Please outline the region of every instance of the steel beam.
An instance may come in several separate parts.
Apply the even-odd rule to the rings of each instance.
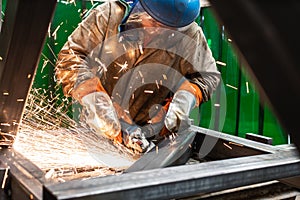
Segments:
[[[216,0],[209,0],[220,23],[224,25],[237,50],[245,62],[245,65],[258,87],[263,100],[269,103],[286,132],[291,135],[292,140],[300,150],[300,129],[298,117],[300,110],[300,95],[299,91],[300,81],[300,72],[298,55],[300,51],[300,43],[299,30],[295,28],[299,26],[300,10],[300,1],[291,0],[283,1],[269,1],[249,0],[245,1],[235,0],[220,1]]]
[[[17,0],[13,1],[7,1],[5,16],[0,35],[0,102],[0,126],[1,132],[7,133],[15,135],[21,118],[24,107],[35,73],[47,32],[55,7],[57,1],[55,0],[42,1],[38,0]]]
[[[176,166],[126,173],[114,176],[99,177],[87,179],[81,179],[59,183],[54,180],[48,180],[44,178],[45,174],[37,167],[17,152],[12,149],[4,149],[0,150],[0,158],[1,162],[10,167],[10,179],[7,183],[10,188],[13,199],[18,199],[23,196],[34,199],[133,199],[165,199],[187,197],[202,193],[213,192],[247,185],[296,176],[300,176],[300,161],[297,150],[293,145],[273,146],[259,143],[219,132],[192,126],[191,129],[206,138],[216,138],[217,141],[211,151],[207,156],[214,157],[214,159],[197,164]],[[231,145],[231,149],[224,150],[224,143]]]
[[[206,156],[214,157],[214,161],[209,161],[197,164],[177,166],[127,173],[117,176],[110,176],[85,180],[76,180],[68,182],[55,184],[44,184],[43,198],[48,199],[142,199],[165,199],[185,197],[201,193],[213,192],[237,187],[300,175],[300,161],[297,150],[293,145],[278,147],[252,141],[203,128],[192,126],[192,130],[196,131],[207,139],[215,138],[217,140],[211,150],[211,153]],[[226,151],[224,148],[224,143],[230,144],[234,147]]]
[[[38,200],[42,199],[42,192],[43,184],[52,180],[46,180],[44,172],[31,162],[25,158],[19,153],[11,149],[0,149],[0,165],[5,166],[1,170],[3,174],[9,168],[9,178],[5,180],[4,184],[6,192],[9,193],[9,198],[13,200],[22,199],[31,199]]]
[[[192,195],[211,192],[273,180],[299,175],[300,173],[300,160],[296,151],[283,151],[272,154],[268,154],[246,157],[237,158],[208,162],[198,164],[164,168],[130,173],[117,176],[110,176],[99,178],[94,178],[86,180],[78,180],[57,184],[49,184],[44,186],[43,198],[52,200],[61,199],[116,199],[165,199],[185,197]]]

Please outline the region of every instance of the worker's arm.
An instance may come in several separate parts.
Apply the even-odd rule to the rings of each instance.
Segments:
[[[79,25],[69,37],[67,41],[59,53],[57,63],[55,68],[57,81],[62,84],[64,95],[73,97],[83,105],[83,109],[81,113],[82,117],[86,122],[96,133],[101,134],[109,138],[121,143],[122,139],[126,139],[125,145],[129,146],[132,148],[138,148],[138,151],[144,151],[139,147],[133,143],[138,140],[138,134],[130,129],[134,133],[132,134],[127,133],[122,136],[120,124],[118,117],[125,116],[116,106],[112,104],[111,100],[105,90],[96,74],[95,66],[92,63],[96,61],[91,59],[91,52],[96,53],[95,49],[99,50],[102,47],[99,47],[108,36],[106,35],[111,28],[117,27],[123,17],[125,9],[122,5],[115,2],[107,2],[109,3],[104,3],[92,10],[89,14]],[[146,144],[142,144],[142,149],[148,145]],[[118,11],[118,15],[111,15]]]
[[[216,63],[211,50],[207,42],[204,34],[200,26],[199,27],[195,22],[192,27],[187,32],[188,36],[192,38],[183,44],[186,45],[182,48],[185,49],[183,53],[183,58],[180,65],[181,67],[181,71],[189,81],[197,86],[201,90],[202,98],[203,103],[210,100],[211,96],[216,89],[220,81],[221,75],[217,68]]]
[[[71,34],[59,53],[55,69],[55,73],[58,83],[62,84],[64,94],[67,96],[71,96],[80,101],[78,94],[83,92],[81,87],[85,81],[90,81],[86,85],[91,85],[98,80],[94,79],[99,72],[97,68],[98,65],[94,66],[95,58],[91,58],[91,54],[97,50],[106,38],[106,34],[108,33],[108,27],[115,23],[119,23],[123,17],[124,11],[120,5],[114,2],[108,2],[102,4],[91,11],[89,15],[85,18]],[[99,90],[98,87],[95,83],[94,87],[85,87],[84,89],[85,95]],[[118,10],[120,11],[119,15],[111,16],[112,10]],[[80,92],[76,92],[76,90],[81,90]]]
[[[175,93],[171,103],[170,104],[165,120],[165,125],[168,130],[173,131],[177,131],[180,125],[183,120],[188,120],[190,113],[192,109],[209,100],[213,92],[216,88],[219,83],[220,79],[220,73],[217,69],[215,60],[212,55],[212,53],[207,43],[204,35],[201,28],[195,23],[185,32],[190,38],[186,40],[187,42],[183,43],[183,57],[180,63],[180,69],[181,73],[185,75],[186,80],[183,82]]]

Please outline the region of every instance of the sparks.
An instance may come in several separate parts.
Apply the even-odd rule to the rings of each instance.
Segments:
[[[97,72],[98,71],[99,73],[99,71],[104,70],[104,72],[107,72],[107,69],[104,63],[101,62],[99,58],[97,58],[96,56],[95,61],[99,64]]]
[[[57,36],[57,32],[60,28],[63,23],[64,22],[61,22],[54,31],[51,36],[55,38],[53,39],[56,40]]]
[[[155,80],[157,88],[157,89],[161,89],[160,88],[159,84],[157,80]]]
[[[238,90],[238,88],[234,86],[227,84],[225,85],[233,89]]]
[[[216,65],[217,64],[221,66],[226,66],[226,63],[220,61],[216,61]]]
[[[223,145],[230,149],[231,151],[232,149],[232,147],[225,143],[223,143]]]
[[[133,158],[133,153],[120,144],[114,144],[109,140],[103,137],[97,135],[84,124],[76,121],[69,117],[67,113],[71,101],[67,99],[60,101],[60,95],[48,91],[44,89],[32,89],[28,97],[22,121],[19,127],[19,130],[13,144],[14,149],[36,165],[45,172],[46,178],[57,178],[61,181],[77,177],[81,177],[93,174],[98,176],[100,175],[115,174],[119,173],[134,162],[137,158]],[[46,94],[50,94],[51,99],[47,98]],[[62,105],[57,105],[57,102],[63,102]]]
[[[126,60],[124,64],[115,63],[120,67],[120,69],[118,73],[125,71],[128,69],[128,64]]]
[[[43,71],[46,66],[49,62],[49,60],[42,59],[44,60],[41,71],[42,74],[43,72]]]
[[[154,92],[155,91],[149,90],[144,90],[144,93],[153,94]]]
[[[248,95],[250,91],[249,88],[249,84],[247,80],[246,85],[246,89]]]
[[[6,182],[6,181],[8,177],[8,172],[9,168],[8,166],[5,170],[5,172],[3,178],[2,184],[1,188],[4,189]]]
[[[167,76],[165,74],[161,75],[163,76],[164,80],[167,80]]]

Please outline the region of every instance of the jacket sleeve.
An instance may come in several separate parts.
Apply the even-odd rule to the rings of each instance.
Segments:
[[[198,86],[201,91],[202,99],[203,101],[207,101],[210,99],[213,92],[217,87],[220,81],[220,73],[217,68],[215,60],[209,47],[206,40],[201,28],[195,22],[192,27],[187,34],[189,35],[188,42],[185,43],[185,52],[184,58],[181,62],[181,69],[184,73],[186,78],[193,84]]]
[[[67,96],[72,96],[74,91],[78,85],[82,84],[83,82],[95,78],[95,69],[92,69],[89,59],[89,54],[102,43],[105,38],[107,33],[108,25],[110,18],[112,4],[115,6],[117,5],[110,2],[109,2],[108,3],[104,3],[92,10],[88,16],[83,20],[68,38],[67,42],[64,45],[59,53],[55,69],[55,75],[57,79],[58,83],[62,84],[64,94]]]

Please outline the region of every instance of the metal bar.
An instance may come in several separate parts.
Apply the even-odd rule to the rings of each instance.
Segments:
[[[274,153],[277,151],[282,149],[283,148],[278,148],[275,146],[273,146],[257,142],[231,135],[216,131],[200,127],[194,126],[192,126],[191,129],[193,131],[204,134],[205,136],[209,136],[218,140],[220,140],[230,142],[233,144],[236,144],[246,148],[248,148],[260,151],[262,153]]]
[[[300,100],[299,86],[300,84],[300,73],[298,55],[300,51],[300,43],[299,30],[295,30],[299,23],[300,14],[299,10],[300,6],[300,1],[288,0],[283,5],[281,1],[266,1],[250,0],[246,1],[234,0],[221,1],[215,0],[209,0],[220,22],[224,24],[235,45],[246,63],[245,65],[254,80],[259,87],[259,91],[263,99],[269,104],[285,130],[291,137],[299,150],[300,148],[300,128],[298,118],[293,116],[298,116],[300,112],[300,108],[299,104]]]
[[[42,187],[44,183],[48,181],[44,176],[44,172],[42,171],[35,165],[20,154],[12,149],[2,149],[0,152],[0,164],[4,164],[9,167],[10,172],[9,176],[10,182],[5,184],[10,184],[9,186],[5,186],[10,188],[11,192],[11,199],[22,199],[26,196],[28,197],[25,199],[42,199]]]
[[[30,89],[34,76],[46,35],[55,7],[57,0],[51,0],[46,1],[34,0],[28,1],[24,0],[18,0],[14,1],[8,1],[6,8],[5,19],[2,26],[2,30],[0,36],[0,58],[1,56],[0,65],[0,126],[1,132],[8,133],[15,135],[20,121],[28,93]]]
[[[269,137],[256,134],[250,133],[246,133],[246,134],[245,138],[251,140],[259,142],[266,144],[272,145],[273,143],[273,138]]]
[[[118,176],[110,176],[99,178],[94,178],[86,180],[78,180],[56,184],[45,184],[42,198],[51,200],[56,199],[112,199],[166,199],[184,197],[200,193],[211,192],[273,180],[279,179],[285,177],[295,176],[300,174],[300,160],[296,151],[288,150],[270,154],[246,157],[209,162],[198,164],[164,168],[125,174]]]

